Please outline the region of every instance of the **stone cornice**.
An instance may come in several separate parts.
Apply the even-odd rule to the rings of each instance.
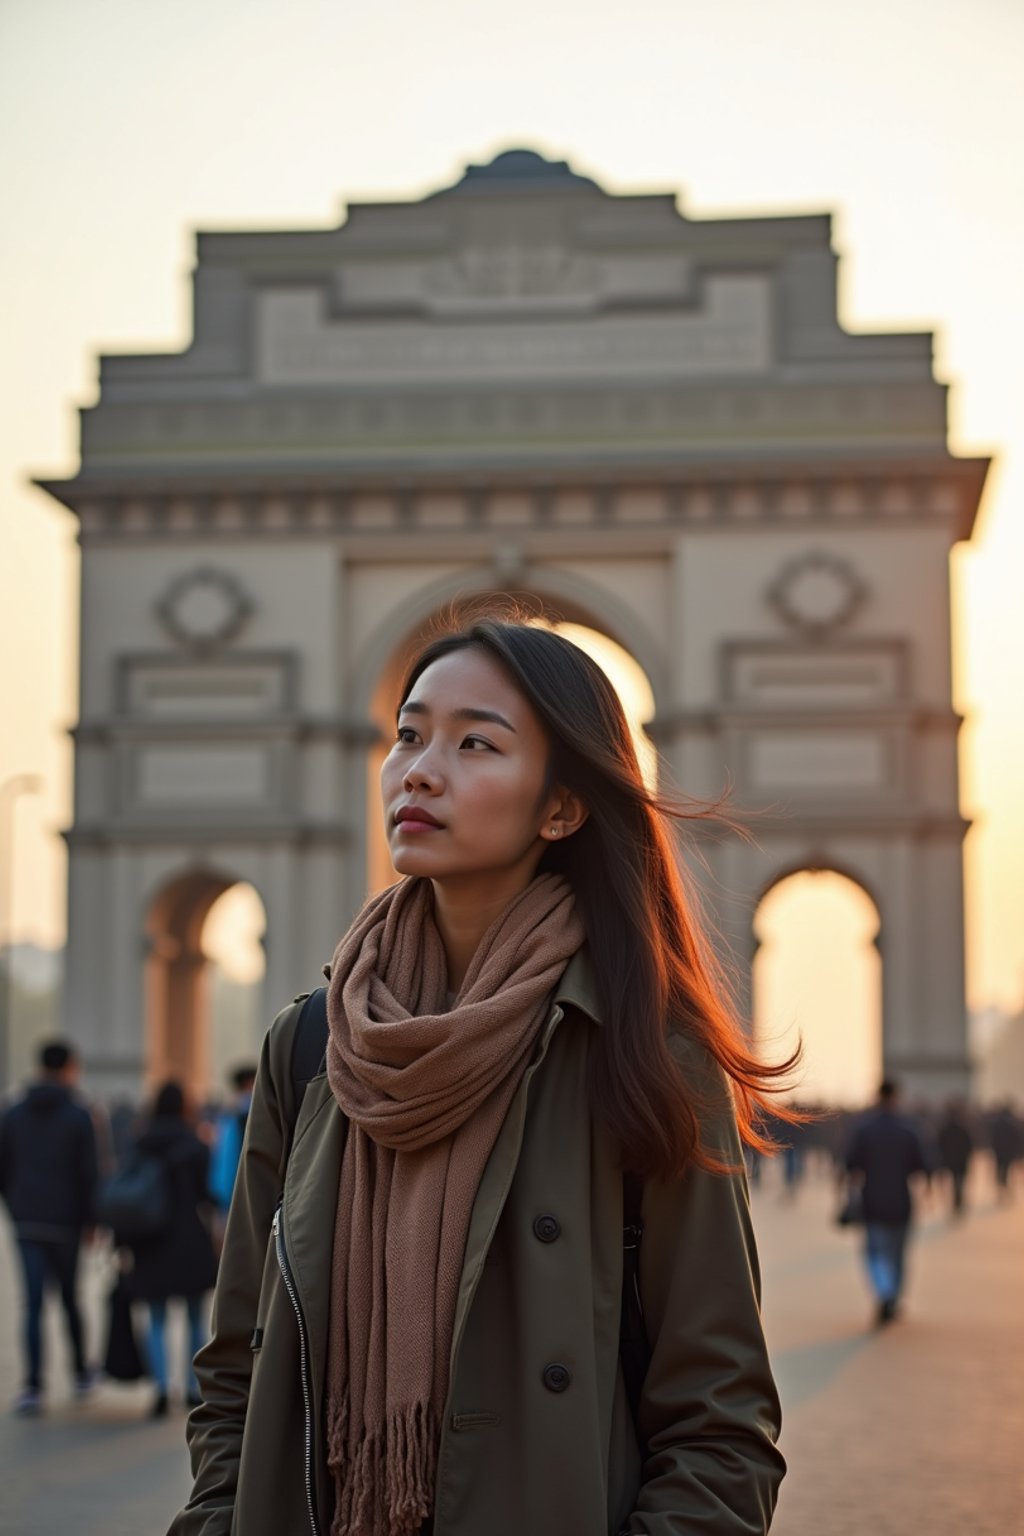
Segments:
[[[820,730],[901,726],[918,733],[938,731],[956,735],[965,717],[951,709],[926,707],[915,701],[902,702],[865,705],[861,703],[843,708],[811,707],[800,709],[788,704],[770,708],[737,704],[727,704],[705,709],[682,709],[663,713],[644,727],[655,743],[670,744],[682,734],[712,736],[731,729],[808,729]]]
[[[828,850],[843,838],[881,838],[887,842],[904,837],[912,841],[962,841],[974,822],[958,814],[921,811],[912,804],[881,808],[877,804],[851,809],[847,801],[838,797],[825,803],[809,805],[780,814],[777,807],[735,806],[732,811],[743,824],[748,825],[757,842],[766,852],[772,842],[815,838],[822,867],[829,865]],[[713,819],[708,824],[698,820],[685,822],[684,839],[721,844],[723,833],[722,823]],[[726,816],[731,812],[727,803],[724,808]]]
[[[369,747],[381,740],[381,731],[372,721],[342,717],[303,717],[267,714],[255,719],[233,718],[227,721],[180,716],[170,719],[114,714],[107,717],[81,720],[67,731],[78,746],[108,746],[116,742],[203,741],[261,741],[284,740],[300,743],[325,741],[347,746]]]
[[[62,836],[70,849],[106,851],[128,846],[194,846],[206,849],[212,844],[274,844],[292,847],[323,846],[342,848],[351,845],[351,826],[342,822],[240,820],[231,823],[220,813],[208,821],[166,820],[147,822],[93,824],[84,822],[63,831]],[[757,840],[767,848],[773,841],[815,837],[823,858],[837,840],[849,837],[906,837],[913,841],[938,840],[962,840],[973,824],[962,816],[920,812],[913,808],[886,810],[866,807],[863,812],[815,807],[783,816],[747,807]],[[719,822],[686,821],[681,836],[683,841],[722,843],[723,828]]]
[[[292,847],[318,847],[347,848],[352,842],[351,826],[344,822],[311,822],[303,820],[247,820],[229,821],[221,811],[208,820],[190,822],[185,818],[148,821],[94,823],[80,822],[61,833],[69,849],[77,851],[113,851],[126,846],[153,847],[196,847],[207,850],[210,846],[268,844]]]
[[[940,1053],[926,1054],[920,1051],[886,1050],[884,1056],[886,1072],[898,1076],[903,1073],[970,1073],[973,1064],[969,1054]]]
[[[990,461],[984,458],[958,459],[939,452],[906,458],[845,459],[632,467],[620,474],[583,468],[481,474],[468,472],[351,474],[300,472],[259,476],[250,467],[235,473],[82,474],[72,479],[35,482],[79,516],[82,540],[325,537],[406,539],[420,533],[440,542],[507,534],[510,529],[578,534],[625,529],[634,534],[700,526],[946,524],[952,542],[970,537]]]

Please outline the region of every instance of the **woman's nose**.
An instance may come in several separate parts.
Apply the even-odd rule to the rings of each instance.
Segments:
[[[432,792],[437,790],[440,785],[441,777],[436,760],[429,750],[424,750],[407,767],[403,783],[409,793],[418,787]]]

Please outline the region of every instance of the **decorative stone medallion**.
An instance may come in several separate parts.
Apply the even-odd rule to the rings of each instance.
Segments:
[[[170,635],[180,644],[194,651],[212,651],[226,644],[237,636],[253,612],[253,603],[235,577],[228,572],[211,567],[199,567],[176,578],[156,605],[157,616]]]
[[[848,562],[829,552],[811,551],[786,565],[765,594],[785,622],[811,636],[823,636],[848,624],[867,596],[867,588]]]

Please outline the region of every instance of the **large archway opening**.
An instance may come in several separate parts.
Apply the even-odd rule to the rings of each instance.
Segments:
[[[206,1100],[232,1066],[255,1058],[265,1021],[259,1018],[260,986],[264,969],[262,939],[265,928],[264,906],[254,888],[232,877],[204,870],[184,874],[165,885],[152,902],[147,920],[146,1005],[146,1086],[173,1078],[183,1083],[196,1103]]]
[[[652,789],[657,786],[658,768],[657,750],[644,729],[655,713],[655,695],[650,679],[634,655],[604,630],[593,627],[588,615],[575,613],[570,617],[540,608],[536,597],[524,599],[536,617],[530,621],[555,630],[585,651],[601,666],[617,691],[629,723],[644,780]],[[419,628],[396,649],[380,676],[370,709],[379,731],[379,739],[367,757],[367,890],[374,893],[396,879],[389,855],[380,799],[379,781],[381,765],[395,734],[394,712],[407,666],[436,627],[436,619]],[[473,616],[486,609],[486,601],[474,596],[470,611]],[[509,594],[496,594],[495,605],[508,604]]]
[[[757,942],[753,973],[755,1031],[760,1050],[771,1059],[782,1059],[802,1040],[805,1056],[793,1097],[802,1101],[848,1106],[866,1103],[876,1088],[882,1071],[882,962],[877,942],[880,928],[879,912],[862,885],[833,870],[802,870],[775,883],[762,898],[753,923]]]

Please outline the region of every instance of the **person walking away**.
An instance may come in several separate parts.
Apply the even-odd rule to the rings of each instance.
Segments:
[[[865,1229],[865,1257],[868,1274],[877,1300],[876,1322],[885,1325],[897,1318],[904,1282],[906,1244],[912,1216],[911,1178],[928,1173],[927,1159],[918,1133],[900,1111],[899,1085],[889,1078],[880,1085],[877,1106],[855,1130],[846,1159],[847,1174],[861,1186]]]
[[[209,1149],[192,1130],[187,1118],[185,1096],[180,1084],[170,1080],[157,1093],[150,1118],[136,1141],[138,1152],[160,1159],[168,1186],[170,1212],[168,1222],[158,1235],[131,1243],[130,1296],[148,1303],[150,1323],[148,1337],[149,1363],[156,1390],[150,1416],[165,1417],[169,1407],[169,1371],[166,1342],[167,1307],[172,1298],[183,1300],[187,1314],[187,1357],[184,1375],[184,1396],[189,1408],[198,1404],[199,1394],[193,1367],[194,1357],[204,1341],[203,1299],[216,1282],[216,1263],[211,1236],[205,1219],[209,1206]]]
[[[996,1107],[989,1120],[988,1130],[995,1166],[998,1197],[1001,1202],[1007,1202],[1011,1197],[1011,1174],[1014,1164],[1024,1157],[1024,1123],[1014,1111],[1012,1102],[1008,1101]]]
[[[39,1078],[6,1113],[0,1126],[0,1189],[15,1229],[23,1278],[25,1375],[23,1387],[15,1402],[14,1412],[26,1416],[41,1413],[44,1400],[44,1370],[42,1328],[43,1300],[49,1282],[59,1289],[73,1361],[75,1396],[83,1399],[92,1389],[93,1377],[87,1363],[81,1314],[77,1299],[78,1258],[82,1242],[92,1240],[97,1176],[97,1151],[93,1120],[88,1109],[74,1096],[81,1068],[74,1048],[62,1039],[45,1043],[39,1051]]]
[[[965,1203],[965,1183],[974,1147],[974,1139],[967,1119],[966,1108],[960,1100],[951,1100],[947,1106],[946,1112],[938,1128],[936,1136],[940,1165],[949,1175],[952,1191],[952,1214],[956,1217],[963,1215]]]

